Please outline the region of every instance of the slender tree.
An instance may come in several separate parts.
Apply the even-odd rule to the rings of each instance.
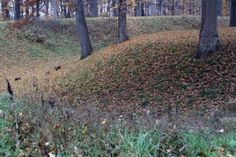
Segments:
[[[118,11],[116,7],[117,2],[115,1],[117,0],[111,0],[112,14],[113,16],[117,17],[118,15]]]
[[[171,15],[175,15],[175,0],[172,0],[168,3],[171,3],[170,7],[171,6],[170,8],[171,10]]]
[[[77,26],[79,34],[81,48],[82,50],[81,59],[83,59],[90,55],[92,51],[92,48],[91,43],[89,37],[88,30],[85,17],[84,8],[83,0],[77,0],[75,1],[76,11],[76,16]]]
[[[127,16],[126,11],[127,13],[127,7],[126,0],[118,0],[118,7],[119,5],[118,12],[118,36],[119,42],[122,42],[128,40],[128,37],[126,29]]]
[[[47,18],[49,15],[49,0],[46,0],[44,1],[45,5],[45,14]]]
[[[8,0],[1,0],[2,14],[4,20],[10,20],[10,12],[8,6]]]
[[[135,10],[135,16],[144,16],[144,3],[142,1],[138,0],[136,1]]]
[[[236,27],[236,0],[231,0],[231,4],[230,17],[230,27]]]
[[[196,56],[198,58],[204,58],[208,56],[209,54],[209,53],[213,52],[217,49],[219,41],[218,39],[217,24],[217,4],[216,0],[202,0],[202,13],[200,37],[199,45],[198,50]]]
[[[90,9],[91,17],[98,17],[98,5],[97,0],[90,0]]]
[[[29,0],[25,0],[25,4],[24,2],[25,6],[25,18],[28,19],[29,19]]]
[[[52,12],[52,16],[55,18],[58,18],[58,5],[57,0],[52,0],[51,3]]]
[[[159,16],[163,16],[164,14],[164,0],[159,0],[159,5],[158,3],[159,7]]]
[[[217,15],[219,16],[223,15],[221,14],[222,8],[222,0],[217,0]]]
[[[40,15],[40,0],[36,0],[36,17],[39,17]]]
[[[21,0],[15,0],[15,9],[14,7],[15,11],[15,20],[20,20],[21,16],[21,8],[20,10],[21,4]]]

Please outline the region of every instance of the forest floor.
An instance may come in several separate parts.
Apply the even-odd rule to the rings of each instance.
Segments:
[[[10,79],[16,98],[12,108],[19,108],[15,105],[22,106],[14,112],[20,115],[21,127],[21,136],[25,136],[22,145],[27,153],[37,153],[38,149],[44,153],[60,151],[69,156],[73,152],[75,156],[81,155],[90,156],[124,156],[128,154],[132,156],[218,156],[228,156],[236,154],[236,104],[235,65],[236,55],[236,29],[223,27],[219,28],[220,41],[221,45],[218,51],[205,60],[197,60],[193,58],[197,49],[198,39],[199,17],[164,17],[130,18],[128,24],[128,31],[131,39],[121,44],[116,44],[116,31],[115,19],[111,18],[88,19],[88,23],[92,42],[96,52],[86,59],[80,61],[78,38],[76,31],[75,21],[71,20],[55,21],[40,21],[40,26],[37,22],[13,31],[9,28],[5,28],[6,24],[0,23],[0,42],[0,92],[6,92],[5,78]],[[4,93],[0,99],[1,105],[6,104],[10,101]],[[228,18],[220,18],[219,26],[227,26]],[[77,138],[75,131],[80,131],[82,136]],[[32,140],[32,136],[39,133],[40,137]],[[128,131],[120,132],[120,128],[125,128],[133,131]],[[57,147],[58,142],[68,150]],[[35,142],[41,146],[30,147]],[[81,142],[76,144],[73,138]],[[80,128],[73,127],[76,123]],[[51,141],[49,146],[44,144]],[[98,140],[93,136],[99,136]],[[11,118],[16,118],[14,114]],[[158,130],[157,134],[154,130]]]

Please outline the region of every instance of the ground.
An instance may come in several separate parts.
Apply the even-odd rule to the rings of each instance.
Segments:
[[[24,151],[29,147],[28,152],[37,153],[36,149],[28,146],[32,141],[40,144],[40,150],[54,152],[58,148],[55,141],[59,140],[69,153],[78,151],[86,156],[96,156],[110,154],[121,156],[125,153],[135,156],[145,156],[149,153],[153,156],[183,155],[188,156],[213,156],[234,154],[236,137],[234,133],[236,124],[235,92],[235,68],[236,28],[227,28],[228,18],[219,18],[220,48],[206,60],[196,60],[194,57],[198,44],[199,17],[164,17],[128,18],[128,30],[131,40],[117,45],[115,18],[88,19],[91,40],[95,51],[93,55],[84,60],[80,61],[80,50],[74,20],[52,21],[43,21],[33,23],[18,29],[9,28],[6,23],[1,23],[0,42],[1,67],[0,72],[0,92],[6,93],[6,78],[10,80],[15,95],[14,99],[13,108],[18,108],[12,118],[19,118],[21,123],[22,135],[26,137],[23,143]],[[83,144],[89,142],[84,147],[80,145],[76,148],[70,148],[73,144],[76,128],[84,136],[75,138]],[[104,143],[95,142],[93,153],[98,151],[96,155],[89,152],[88,148],[93,147],[89,141],[94,135]],[[155,152],[151,148],[157,143],[149,137],[155,138],[161,146]],[[0,102],[3,107],[8,101],[8,96],[3,95]],[[39,140],[30,137],[34,134],[40,134]],[[193,145],[194,141],[206,146],[199,149],[200,144]],[[51,141],[50,148],[44,145],[47,141]],[[168,133],[168,138],[162,136],[162,132]],[[122,128],[127,128],[129,132],[121,132]],[[104,133],[111,135],[105,139]],[[210,133],[213,137],[206,138]],[[145,141],[143,145],[138,142]],[[211,144],[214,150],[210,150]],[[75,123],[78,127],[73,127]]]

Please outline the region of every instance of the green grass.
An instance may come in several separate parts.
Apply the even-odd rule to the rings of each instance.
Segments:
[[[5,115],[0,117],[0,155],[7,156],[29,155],[38,156],[40,153],[38,145],[40,143],[42,148],[46,150],[51,154],[55,154],[55,149],[62,157],[77,156],[81,155],[87,157],[113,156],[130,157],[128,156],[143,157],[154,157],[158,156],[162,157],[173,156],[179,156],[183,155],[187,156],[196,157],[201,156],[212,157],[236,155],[236,132],[232,131],[231,132],[219,133],[207,132],[203,133],[195,131],[188,131],[168,132],[164,133],[154,129],[144,129],[136,128],[130,130],[114,121],[113,128],[107,130],[100,124],[81,123],[79,124],[71,119],[61,119],[62,115],[62,109],[58,108],[50,109],[45,106],[43,107],[30,99],[30,105],[28,100],[17,104],[18,108],[13,111],[11,109],[14,105],[7,94],[2,94],[0,97],[0,109]],[[18,115],[18,119],[21,123],[20,128],[20,136],[22,136],[24,140],[20,144],[20,150],[16,149],[16,139],[12,136],[17,134],[15,127],[15,122],[14,117]],[[54,128],[55,124],[59,125],[56,129]],[[29,132],[27,128],[33,128]]]
[[[4,28],[8,24],[5,22],[0,22],[0,43],[1,47],[0,50],[0,54],[8,54],[8,58],[14,61],[19,54],[25,54],[22,56],[26,56],[32,58],[54,57],[75,56],[80,55],[80,46],[78,40],[78,36],[75,19],[64,20],[48,21],[43,21],[32,23],[22,28],[18,31],[14,32]],[[136,17],[138,18],[130,17],[128,19],[128,32],[129,36],[133,37],[134,36],[148,33],[149,34],[162,31],[174,30],[178,31],[183,30],[188,30],[195,29],[199,28],[199,24],[200,18],[192,16],[176,16],[174,17]],[[91,39],[92,45],[95,51],[102,49],[107,46],[113,44],[117,42],[117,18],[88,18],[87,21]],[[226,26],[228,22],[228,18],[222,18],[219,18],[221,26]],[[39,35],[45,37],[45,41],[41,43],[34,40],[38,38]],[[18,57],[18,61],[22,59]]]
[[[207,135],[196,133],[194,134],[190,133],[186,133],[188,134],[183,134],[183,138],[185,143],[186,143],[187,148],[186,151],[187,155],[192,157],[203,156],[212,157],[219,156],[219,154],[223,155],[224,156],[235,155],[236,142],[236,138],[235,133],[212,135],[211,134]]]
[[[3,94],[5,95],[0,95],[0,156],[12,156],[12,157],[16,156],[17,152],[15,150],[14,139],[13,139],[11,134],[8,131],[9,128],[10,130],[12,126],[14,122],[15,121],[10,121],[7,117],[10,112],[11,103],[10,101],[10,97],[11,96]]]

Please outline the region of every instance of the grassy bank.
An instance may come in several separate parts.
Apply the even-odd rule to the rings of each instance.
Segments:
[[[114,122],[114,127],[108,130],[106,127],[106,121],[87,123],[83,123],[76,121],[65,112],[61,107],[55,106],[46,106],[46,104],[27,104],[25,100],[12,102],[9,95],[0,95],[0,109],[1,113],[0,118],[0,156],[39,156],[48,155],[50,156],[57,155],[61,157],[84,156],[98,157],[101,156],[118,156],[122,157],[129,156],[141,157],[152,156],[183,156],[194,157],[201,156],[212,157],[223,156],[228,157],[236,154],[236,136],[235,132],[219,132],[215,131],[207,132],[203,134],[194,130],[190,131],[180,131],[173,128],[170,130],[165,132],[161,132],[157,129],[140,128],[140,126],[133,126],[129,129],[124,125],[125,123]]]

